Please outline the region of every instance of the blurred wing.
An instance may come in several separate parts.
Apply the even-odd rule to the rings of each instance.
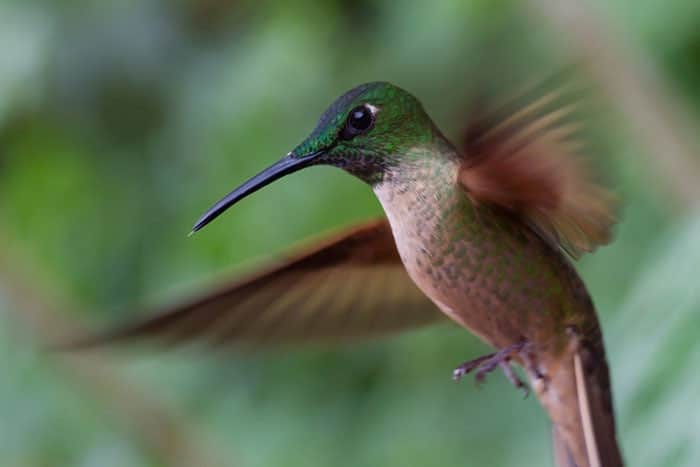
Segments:
[[[172,343],[195,339],[222,345],[241,343],[333,340],[367,337],[418,326],[437,321],[442,315],[411,281],[400,260],[388,223],[383,218],[346,231],[282,264],[264,271],[202,298],[155,315],[135,324],[129,325],[104,334],[77,340],[70,348],[88,347],[121,341],[151,338]]]
[[[580,125],[571,119],[575,106],[569,102],[562,103],[562,92],[551,91],[540,97],[491,117],[477,115],[466,129],[463,143],[464,157],[459,179],[469,195],[474,201],[498,206],[514,213],[549,243],[561,248],[575,258],[611,241],[611,227],[616,221],[615,209],[616,199],[611,193],[595,182],[584,159],[578,155],[579,145],[574,136]]]

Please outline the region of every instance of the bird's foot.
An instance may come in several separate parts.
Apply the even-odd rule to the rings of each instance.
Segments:
[[[491,354],[480,357],[463,363],[453,371],[453,380],[458,381],[464,376],[474,371],[477,384],[483,383],[487,374],[500,367],[509,381],[517,388],[523,390],[526,397],[530,391],[525,384],[514,372],[510,362],[514,358],[519,356],[535,379],[539,380],[544,378],[534,361],[531,345],[528,341],[521,341]]]

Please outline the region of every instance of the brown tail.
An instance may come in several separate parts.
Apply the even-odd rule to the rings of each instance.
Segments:
[[[597,333],[591,340],[583,340],[576,336],[572,336],[572,344],[567,352],[555,361],[543,362],[548,370],[549,380],[545,389],[538,396],[548,412],[553,424],[553,448],[555,461],[558,467],[623,467],[623,461],[616,437],[609,374],[601,336]]]

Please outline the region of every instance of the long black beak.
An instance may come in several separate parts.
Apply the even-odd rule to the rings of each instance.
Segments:
[[[309,166],[313,164],[316,158],[322,154],[322,150],[298,157],[290,153],[286,156],[274,164],[253,177],[227,195],[215,204],[204,214],[199,219],[193,227],[191,234],[198,231],[216,218],[235,203],[280,178]]]

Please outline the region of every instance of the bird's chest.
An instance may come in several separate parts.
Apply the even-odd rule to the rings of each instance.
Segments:
[[[503,346],[521,338],[529,315],[528,311],[549,308],[547,301],[552,297],[543,294],[543,276],[537,261],[532,262],[528,260],[530,246],[526,238],[507,222],[494,217],[487,212],[476,211],[464,193],[458,190],[429,191],[419,183],[413,185],[410,190],[393,187],[379,187],[375,189],[390,222],[400,256],[410,276],[422,291],[450,317],[487,341],[497,346]]]

